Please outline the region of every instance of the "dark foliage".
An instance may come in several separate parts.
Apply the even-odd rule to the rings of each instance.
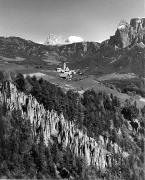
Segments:
[[[82,174],[82,167],[84,163],[72,154],[69,148],[67,150],[63,151],[60,147],[56,141],[54,145],[49,142],[48,148],[45,145],[43,139],[43,134],[41,134],[38,142],[33,140],[32,136],[31,125],[29,120],[23,119],[21,117],[21,111],[12,111],[11,117],[5,114],[1,105],[0,108],[0,177],[6,176],[8,178],[14,178],[18,179],[25,178],[35,178],[39,179],[48,178],[57,178],[55,163],[60,172],[59,176],[66,176],[66,177],[70,176],[70,172],[75,177],[79,178]]]
[[[114,86],[118,89],[123,93],[126,93],[134,95],[136,94],[141,96],[144,97],[145,97],[145,89],[144,91],[145,84],[143,79],[141,78],[135,78],[131,79],[127,79],[117,80],[119,79],[115,80],[108,80],[104,81],[104,84],[110,87],[113,85]]]
[[[109,145],[105,148],[113,154],[113,158],[117,159],[122,158],[121,164],[115,165],[115,164],[110,168],[108,168],[106,173],[95,171],[96,177],[102,179],[116,179],[114,178],[129,180],[140,178],[142,180],[143,174],[143,165],[144,161],[143,157],[144,149],[144,143],[143,139],[144,129],[144,109],[140,110],[143,116],[140,121],[140,128],[139,130],[140,136],[138,136],[137,131],[128,131],[128,121],[133,128],[133,119],[141,116],[138,109],[135,104],[131,104],[126,102],[125,106],[121,107],[119,100],[111,94],[110,96],[102,92],[98,93],[93,90],[87,90],[81,98],[78,93],[71,91],[65,93],[58,87],[42,79],[37,80],[35,77],[31,78],[27,77],[26,81],[17,81],[16,84],[19,88],[21,82],[23,86],[23,90],[26,91],[25,84],[29,83],[31,87],[30,92],[38,101],[40,103],[44,104],[45,108],[50,110],[55,109],[58,113],[63,112],[67,120],[74,121],[79,128],[83,129],[87,129],[88,136],[94,137],[96,140],[100,134],[101,135],[109,139],[112,143],[117,143],[124,151],[129,153],[129,158],[123,158],[118,154],[114,154],[114,153]],[[40,139],[37,144],[32,138],[31,125],[29,121],[21,118],[21,112],[17,111],[12,112],[11,116],[7,116],[7,110],[5,105],[1,108],[0,129],[0,143],[1,143],[0,147],[1,171],[1,175],[5,175],[9,177],[21,178],[26,176],[39,178],[50,177],[56,177],[58,171],[60,175],[68,177],[71,175],[77,179],[85,177],[84,168],[87,172],[87,167],[83,159],[74,156],[68,146],[65,150],[58,144],[57,139],[53,139],[53,145],[49,141],[49,145],[47,148],[43,141],[43,134],[41,134]],[[121,135],[117,134],[120,128]],[[130,141],[130,136],[134,140]],[[18,76],[22,79],[24,77]],[[107,174],[108,171],[110,175]]]

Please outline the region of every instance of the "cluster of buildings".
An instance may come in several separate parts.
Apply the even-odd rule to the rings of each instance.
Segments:
[[[63,66],[63,68],[57,68],[56,70],[59,74],[60,77],[66,79],[67,80],[71,80],[71,78],[72,78],[75,73],[76,75],[76,71],[74,70],[70,70],[66,65],[66,63],[64,63]]]

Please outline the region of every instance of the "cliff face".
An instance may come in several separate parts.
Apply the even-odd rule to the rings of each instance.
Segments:
[[[138,43],[145,43],[145,18],[135,18],[131,19],[130,24],[129,24],[125,21],[121,21],[116,31],[115,36],[112,36],[110,39],[110,43],[119,46],[117,47],[125,48],[129,46],[131,46]]]
[[[65,119],[62,113],[59,117],[56,111],[49,111],[45,110],[43,105],[38,103],[36,99],[30,95],[26,95],[22,92],[18,92],[16,88],[13,84],[9,82],[1,83],[0,90],[0,103],[5,103],[8,111],[16,110],[20,110],[23,118],[30,119],[32,127],[33,136],[34,140],[40,141],[39,140],[40,131],[44,136],[44,140],[46,145],[48,144],[48,140],[52,140],[52,136],[55,136],[57,139],[59,144],[61,144],[64,148],[68,146],[75,155],[83,157],[86,161],[88,165],[93,164],[99,169],[104,169],[110,166],[115,163],[116,164],[120,162],[122,157],[124,158],[129,155],[124,152],[122,152],[121,148],[115,143],[110,142],[108,138],[101,136],[99,136],[98,142],[94,139],[87,136],[87,132],[82,131],[77,129],[77,128],[73,122],[69,122]],[[112,158],[112,154],[107,151],[105,147],[109,144],[114,153],[119,153],[120,159],[116,160],[117,159]]]

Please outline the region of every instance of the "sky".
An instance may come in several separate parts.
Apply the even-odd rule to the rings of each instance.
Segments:
[[[67,37],[71,35],[80,36],[87,40],[92,41],[96,41],[100,42],[108,38],[115,33],[115,31],[121,19],[125,19],[129,22],[131,18],[138,17],[145,17],[145,0],[0,0],[0,36],[17,36],[34,41],[35,42],[43,43],[46,39],[49,34],[61,35]]]

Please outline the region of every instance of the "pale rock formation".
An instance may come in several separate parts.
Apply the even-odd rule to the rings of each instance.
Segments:
[[[32,125],[32,129],[33,135],[34,140],[39,140],[39,135],[41,131],[44,136],[44,141],[47,146],[48,142],[51,138],[53,136],[57,137],[58,141],[64,148],[68,146],[75,155],[83,157],[88,165],[92,164],[96,166],[96,168],[100,169],[104,169],[109,166],[111,166],[114,161],[111,153],[106,150],[107,145],[110,144],[113,152],[122,155],[122,151],[120,147],[115,143],[110,142],[108,138],[104,138],[100,134],[98,142],[94,139],[87,136],[87,132],[82,131],[77,128],[74,123],[66,120],[62,114],[58,116],[57,112],[53,111],[45,110],[43,105],[38,103],[36,99],[31,95],[26,95],[22,92],[18,92],[15,86],[8,81],[1,84],[0,87],[0,104],[5,102],[9,111],[15,110],[21,110],[23,118],[29,119]],[[124,156],[127,158],[128,154],[124,152]]]
[[[65,43],[64,37],[63,39],[61,36],[58,36],[53,34],[49,34],[44,44],[45,45],[53,45],[51,46],[56,45],[60,45]]]

